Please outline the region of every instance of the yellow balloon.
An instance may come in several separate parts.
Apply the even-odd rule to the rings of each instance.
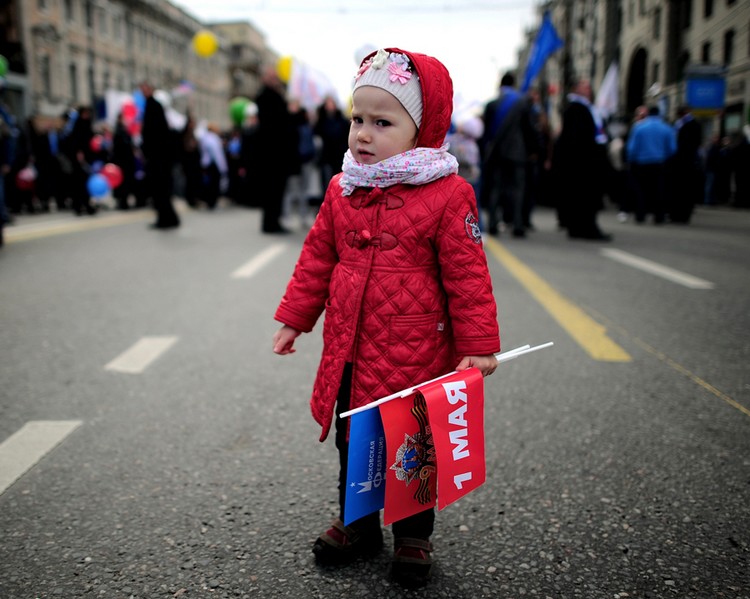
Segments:
[[[194,50],[197,55],[204,58],[212,56],[219,49],[219,42],[215,35],[211,31],[203,30],[196,33],[192,41]]]
[[[288,83],[291,77],[291,75],[293,60],[291,56],[285,56],[280,58],[277,64],[277,73],[279,77],[284,83]]]

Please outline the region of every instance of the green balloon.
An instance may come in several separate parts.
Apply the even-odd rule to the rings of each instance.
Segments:
[[[243,123],[245,115],[245,109],[251,100],[245,97],[236,97],[230,101],[229,111],[232,122],[237,125],[241,125]]]
[[[5,76],[8,70],[8,62],[7,60],[4,56],[0,55],[0,77]]]

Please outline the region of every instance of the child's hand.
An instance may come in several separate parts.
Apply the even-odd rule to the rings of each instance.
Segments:
[[[491,375],[497,367],[498,363],[497,359],[494,354],[483,356],[465,356],[454,370],[459,371],[465,370],[472,367],[475,367],[479,369],[485,377]]]
[[[293,353],[296,351],[293,347],[294,341],[301,333],[301,332],[284,324],[273,336],[273,352],[280,355],[285,355]]]

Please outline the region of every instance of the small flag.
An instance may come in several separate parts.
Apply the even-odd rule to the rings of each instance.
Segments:
[[[420,389],[426,402],[438,468],[437,473],[438,508],[442,509],[482,485],[486,480],[484,434],[484,391],[483,376],[478,369],[472,367]]]
[[[435,453],[425,400],[422,394],[418,391],[404,397],[398,398],[381,405],[380,410],[386,435],[387,464],[384,510],[384,524],[387,525],[430,508],[436,506],[437,466]]]
[[[386,441],[379,410],[373,409],[352,415],[350,423],[344,522],[347,526],[352,522],[384,507],[386,462]]]
[[[532,82],[541,70],[546,62],[549,56],[564,45],[563,41],[559,36],[552,22],[549,12],[545,12],[543,18],[540,28],[529,55],[521,91],[526,92],[530,87]]]

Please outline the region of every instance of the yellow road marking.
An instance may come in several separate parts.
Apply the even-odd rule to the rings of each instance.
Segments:
[[[642,348],[679,373],[686,377],[711,394],[718,398],[747,416],[750,417],[750,409],[741,404],[689,370],[662,352],[640,339],[631,335],[621,327],[610,323],[610,326],[617,329],[623,336],[627,337]],[[601,315],[597,314],[597,317],[604,321],[608,320]],[[597,313],[593,310],[589,309],[590,312]]]
[[[577,343],[595,360],[614,362],[629,362],[633,360],[626,351],[607,336],[605,327],[592,319],[579,308],[564,297],[508,251],[497,241],[488,237],[484,243],[490,251]]]
[[[62,234],[108,227],[143,221],[153,216],[151,211],[140,211],[132,214],[116,214],[108,215],[75,217],[75,220],[67,221],[58,221],[42,223],[38,225],[31,225],[27,228],[15,230],[11,227],[5,229],[5,243],[14,243]]]

